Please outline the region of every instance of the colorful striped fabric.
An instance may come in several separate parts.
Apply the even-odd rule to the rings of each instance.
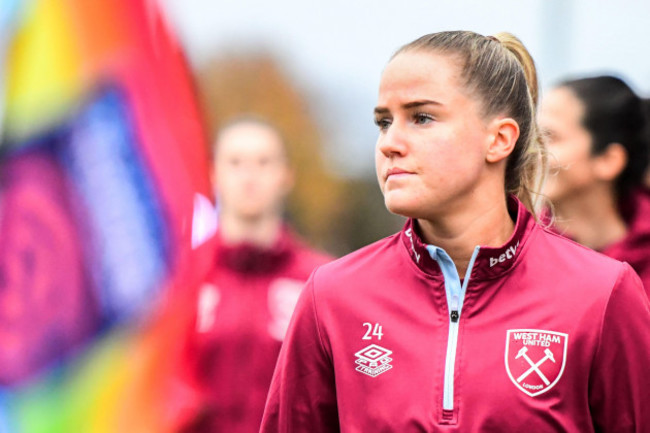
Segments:
[[[216,226],[212,189],[208,175],[209,150],[196,97],[184,56],[157,4],[151,0],[10,0],[0,12],[2,69],[0,167],[0,387],[0,433],[173,431],[173,425],[192,402],[192,390],[175,383],[173,373],[189,308],[182,295],[201,282],[211,263],[215,245],[211,242]]]

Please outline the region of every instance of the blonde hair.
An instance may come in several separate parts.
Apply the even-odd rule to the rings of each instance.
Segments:
[[[425,35],[399,49],[392,57],[407,51],[425,50],[454,56],[459,60],[464,84],[471,94],[480,97],[484,117],[502,114],[513,118],[519,125],[520,135],[506,165],[505,182],[506,193],[516,195],[528,209],[536,215],[539,205],[538,200],[546,171],[547,161],[545,150],[536,121],[536,114],[538,99],[538,83],[534,61],[520,40],[512,34],[504,32],[488,37],[469,31],[449,31]]]

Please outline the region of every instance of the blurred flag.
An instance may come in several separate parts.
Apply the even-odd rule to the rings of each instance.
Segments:
[[[5,389],[0,396],[0,432],[102,431],[164,431],[144,426],[155,418],[160,405],[183,406],[182,402],[158,402],[159,396],[143,394],[143,379],[167,388],[168,373],[183,324],[184,293],[199,283],[209,268],[214,250],[211,240],[216,229],[213,195],[208,173],[208,146],[191,79],[181,50],[154,0],[7,0],[2,9],[0,114],[2,139],[0,147],[0,381]],[[142,396],[130,410],[138,407],[143,430],[111,426],[128,395]]]

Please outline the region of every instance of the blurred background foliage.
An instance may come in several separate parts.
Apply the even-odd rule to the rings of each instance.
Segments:
[[[261,116],[277,126],[285,138],[292,164],[296,173],[296,186],[289,200],[287,217],[296,231],[306,238],[311,244],[338,256],[342,255],[394,232],[400,228],[402,219],[388,213],[383,204],[383,199],[375,178],[371,176],[344,179],[336,176],[328,167],[325,135],[306,100],[307,96],[297,87],[271,52],[252,51],[213,57],[195,70],[196,83],[210,134],[213,140],[220,126],[234,117],[244,114],[253,114]]]

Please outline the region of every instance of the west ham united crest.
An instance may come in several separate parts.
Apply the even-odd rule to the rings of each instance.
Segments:
[[[373,344],[366,347],[355,354],[358,359],[354,362],[357,364],[356,371],[372,377],[375,377],[391,369],[393,365],[390,365],[392,351],[375,344]]]
[[[566,361],[568,334],[545,330],[529,329],[507,330],[505,356],[505,365],[507,373],[515,386],[531,397],[537,396],[551,389],[560,379],[563,373]]]

